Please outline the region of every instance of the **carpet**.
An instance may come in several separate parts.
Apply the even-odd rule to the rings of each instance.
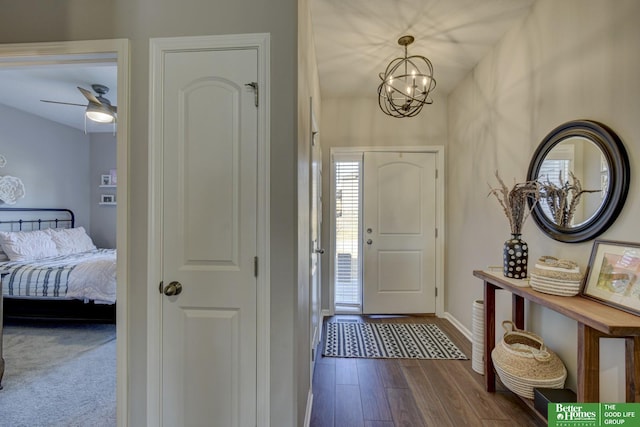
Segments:
[[[62,323],[58,324],[45,324],[32,323],[24,325],[4,325],[4,356],[6,363],[5,375],[2,382],[4,389],[0,391],[0,427],[69,427],[74,426],[111,427],[116,425],[116,354],[115,325]]]
[[[376,358],[438,359],[456,359],[467,360],[466,354],[460,351],[444,332],[435,324],[372,323],[353,322],[328,322],[323,355],[329,357]]]

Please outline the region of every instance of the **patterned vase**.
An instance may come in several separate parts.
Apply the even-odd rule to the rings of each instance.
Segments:
[[[511,239],[505,241],[503,255],[504,276],[510,278],[519,279],[523,279],[527,277],[528,249],[527,243],[522,240],[520,234],[512,234]]]

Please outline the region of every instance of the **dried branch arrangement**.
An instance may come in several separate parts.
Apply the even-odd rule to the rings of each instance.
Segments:
[[[522,226],[530,214],[533,208],[540,198],[540,183],[537,181],[528,181],[521,183],[515,183],[510,190],[496,171],[495,175],[500,186],[496,188],[490,187],[489,195],[495,196],[505,213],[510,225],[511,233],[516,235],[520,235],[522,230]],[[529,208],[528,199],[532,199],[534,202]]]
[[[540,198],[545,201],[552,215],[552,219],[555,224],[562,227],[571,226],[576,209],[583,193],[588,193],[597,192],[601,190],[586,190],[582,188],[580,181],[572,172],[569,172],[571,182],[563,180],[562,173],[559,176],[559,181],[563,184],[559,186],[549,181],[541,182]]]

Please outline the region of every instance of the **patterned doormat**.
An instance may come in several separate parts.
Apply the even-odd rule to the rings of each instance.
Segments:
[[[466,360],[467,358],[437,325],[433,324],[370,323],[358,323],[328,322],[323,355],[329,357],[376,358],[440,359],[459,359]]]

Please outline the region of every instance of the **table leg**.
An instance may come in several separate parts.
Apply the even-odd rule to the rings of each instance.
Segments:
[[[580,322],[578,324],[578,352],[577,383],[577,402],[599,402],[599,340],[604,334]]]
[[[485,390],[489,392],[495,392],[495,374],[493,362],[490,354],[495,346],[495,290],[498,288],[485,280],[484,282],[484,361]]]
[[[626,402],[640,402],[640,337],[637,336],[633,337],[625,337],[625,364],[626,386]]]
[[[512,294],[512,319],[518,329],[524,329],[524,298],[515,294]]]

